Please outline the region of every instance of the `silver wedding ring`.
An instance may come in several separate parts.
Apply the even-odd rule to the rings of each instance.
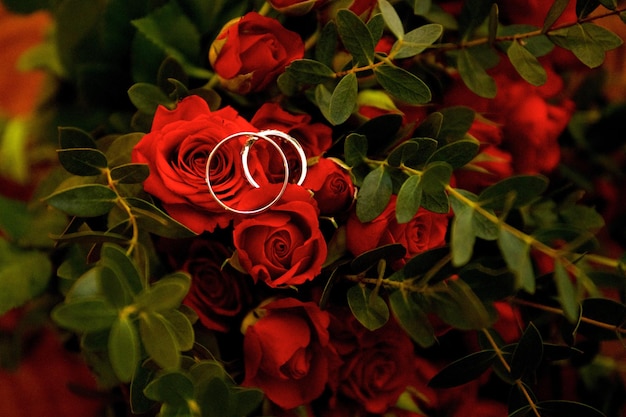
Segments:
[[[248,215],[260,213],[268,209],[278,202],[283,195],[290,181],[290,173],[289,162],[285,153],[276,138],[293,146],[299,155],[301,167],[300,175],[295,184],[301,185],[306,177],[307,169],[307,161],[306,156],[302,147],[297,140],[281,131],[275,130],[266,130],[259,132],[239,132],[231,135],[221,140],[210,152],[206,162],[206,176],[205,178],[210,194],[220,206],[229,211],[240,214]],[[281,187],[277,195],[268,203],[260,207],[248,210],[243,210],[230,206],[218,197],[211,182],[210,166],[213,159],[219,149],[229,141],[241,138],[246,137],[241,153],[241,162],[246,180],[255,188],[261,187],[256,181],[251,174],[249,164],[249,154],[252,147],[258,140],[263,139],[270,143],[279,153],[283,166],[284,172],[284,176]]]

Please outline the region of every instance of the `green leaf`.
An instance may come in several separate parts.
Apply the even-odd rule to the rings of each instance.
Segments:
[[[423,81],[413,74],[401,68],[389,65],[382,65],[374,68],[374,73],[379,84],[393,96],[397,99],[413,105],[424,104],[430,102],[432,96],[429,88]]]
[[[472,126],[476,117],[476,112],[471,108],[464,106],[452,106],[442,109],[440,112],[442,119],[440,123],[439,131],[436,137],[442,145],[460,140],[467,140],[466,135],[469,130]]]
[[[108,163],[105,155],[100,150],[89,148],[73,148],[69,149],[62,149],[57,151],[58,157],[61,164],[66,170],[72,174],[82,176],[92,176],[102,174]]]
[[[459,386],[474,380],[484,373],[497,359],[497,355],[495,351],[491,350],[485,350],[476,352],[452,362],[444,368],[429,381],[428,386],[435,388],[449,388]]]
[[[462,167],[471,161],[479,151],[479,144],[476,140],[470,139],[465,139],[463,140],[459,140],[448,144],[441,147],[429,158],[428,162],[429,164],[434,162],[441,161],[445,162],[455,169]]]
[[[555,31],[549,32],[550,39],[558,45],[569,50],[584,64],[591,68],[595,68],[599,66],[603,63],[605,56],[605,50],[602,44],[596,42],[586,30],[584,24],[577,24],[568,28]]]
[[[422,197],[422,185],[421,183],[422,175],[412,175],[403,183],[398,193],[396,203],[396,219],[400,224],[409,222],[416,214],[420,206]]]
[[[45,198],[48,204],[72,216],[85,217],[93,217],[102,215],[107,213],[114,207],[117,197],[116,193],[106,186],[97,184],[87,184],[65,189],[54,193]]]
[[[139,294],[142,290],[144,285],[142,278],[137,266],[120,246],[114,244],[106,243],[102,246],[99,264],[112,270],[117,277],[126,285],[133,295]]]
[[[390,200],[392,193],[393,186],[391,176],[382,164],[381,166],[367,174],[357,195],[356,211],[358,219],[362,222],[368,222],[373,220],[384,211]]]
[[[488,25],[487,23],[488,31],[488,44],[491,45],[495,42],[497,35],[499,24],[499,10],[498,5],[495,3],[491,5],[491,9],[488,18]]]
[[[491,316],[483,303],[466,283],[459,279],[452,279],[445,282],[445,291],[431,295],[431,305],[434,312],[446,323],[460,330],[475,330],[490,327],[496,317]]]
[[[597,230],[605,226],[604,218],[597,212],[595,208],[587,206],[573,204],[573,205],[563,207],[559,212],[559,214],[567,224],[570,224],[586,230]]]
[[[144,200],[132,197],[125,198],[131,207],[131,212],[136,218],[138,225],[142,230],[162,237],[171,238],[184,238],[193,237],[197,235],[196,233],[171,217],[153,204]]]
[[[52,265],[49,259],[44,252],[24,250],[13,247],[5,240],[0,237],[0,315],[31,300],[45,291],[52,273]]]
[[[536,371],[541,363],[543,356],[543,340],[538,330],[532,322],[531,322],[525,330],[516,347],[513,353],[510,365],[510,370],[511,377],[515,380],[521,379]]]
[[[193,381],[185,374],[181,372],[176,372],[172,371],[160,375],[145,387],[144,392],[147,397],[158,402],[164,403],[177,406],[181,406],[186,405],[188,401],[194,398],[194,388]]]
[[[377,294],[375,294],[367,287],[359,285],[355,285],[347,291],[347,298],[349,307],[357,320],[365,327],[369,330],[375,330],[383,326],[389,320],[389,310],[387,305],[383,299]]]
[[[546,189],[548,185],[548,181],[545,177],[538,175],[518,175],[509,177],[494,184],[483,190],[478,197],[479,204],[484,208],[490,208],[496,210],[501,210],[507,208],[519,208],[528,205],[540,196]]]
[[[230,388],[225,381],[219,378],[211,378],[211,379],[203,381],[199,384],[198,391],[199,403],[204,415],[208,417],[213,417],[232,416],[234,398],[232,397]]]
[[[462,202],[456,198],[451,198],[451,204],[455,215],[452,222],[451,229],[451,237],[450,242],[453,264],[457,266],[465,265],[471,259],[476,238],[473,221],[474,211],[472,207]],[[459,192],[472,195],[464,195],[468,198],[473,199],[477,198],[472,194],[463,190],[456,190]]]
[[[345,161],[347,165],[352,167],[358,165],[364,161],[367,157],[368,143],[367,137],[364,135],[352,133],[347,136],[344,145],[344,155]]]
[[[96,149],[97,147],[96,143],[90,134],[81,129],[73,127],[59,127],[58,130],[59,143],[61,149],[85,148]]]
[[[151,399],[147,398],[144,392],[145,387],[154,379],[155,374],[157,371],[147,366],[138,366],[130,384],[130,392],[129,399],[131,412],[135,414],[143,414],[148,412],[154,405],[154,403]]]
[[[585,31],[593,40],[597,44],[601,46],[604,51],[609,51],[619,47],[623,44],[623,39],[608,29],[599,25],[591,23],[584,23],[582,26]]]
[[[172,110],[176,108],[176,102],[169,97],[165,92],[155,85],[144,83],[137,83],[129,88],[128,93],[129,99],[137,109],[144,113],[151,115],[154,113],[159,105],[164,105],[167,109]]]
[[[193,348],[194,340],[194,333],[192,324],[185,314],[178,310],[172,310],[161,313],[169,325],[175,337],[180,350],[185,351],[191,350]]]
[[[563,13],[567,7],[570,0],[554,0],[545,18],[542,30],[543,33],[547,32]]]
[[[167,369],[174,369],[179,368],[181,359],[177,339],[167,321],[160,314],[151,312],[143,312],[139,317],[139,326],[141,338],[146,351],[151,358],[162,368]]]
[[[334,125],[339,125],[346,121],[350,116],[356,107],[358,91],[358,84],[356,74],[350,73],[343,77],[334,90],[331,96],[329,104],[329,110],[330,122]]]
[[[389,261],[403,258],[407,252],[404,246],[398,243],[391,243],[374,248],[359,255],[350,263],[350,268],[353,273],[358,274],[366,271],[379,263],[379,261],[384,260]]]
[[[600,3],[605,7],[610,10],[615,10],[617,7],[617,0],[599,0]]]
[[[264,393],[260,389],[250,388],[237,388],[231,391],[233,398],[232,405],[234,405],[234,409],[231,415],[236,416],[248,416],[258,408],[264,399]]]
[[[314,94],[315,103],[316,103],[325,119],[332,123],[332,118],[330,112],[330,105],[332,94],[322,83],[316,86]]]
[[[411,338],[422,347],[426,348],[433,345],[436,341],[434,330],[426,314],[419,306],[409,295],[397,290],[390,295],[389,300],[391,309],[398,322]]]
[[[432,4],[432,0],[414,0],[413,3],[413,11],[415,15],[422,16],[427,16],[431,10]]]
[[[402,269],[399,271],[403,279],[409,279],[413,280],[417,278],[416,284],[424,284],[433,281],[439,282],[449,277],[458,271],[447,261],[449,254],[449,247],[438,247],[418,254],[409,259]],[[442,261],[446,261],[444,265],[440,265]]]
[[[111,268],[104,266],[95,266],[100,270],[98,274],[101,292],[111,305],[121,310],[132,302],[133,298],[128,283],[125,282],[122,277],[116,274]]]
[[[227,373],[222,364],[216,360],[203,360],[191,366],[190,371],[191,375],[194,381],[197,383],[215,378],[223,379],[227,377]]]
[[[521,77],[529,83],[535,86],[542,86],[547,80],[547,74],[545,70],[534,55],[530,52],[518,41],[512,41],[507,51],[507,54],[512,64]]]
[[[521,40],[517,39],[518,42],[529,52],[535,57],[540,57],[546,55],[552,51],[555,45],[547,36],[542,34]],[[516,35],[523,33],[535,32],[539,29],[536,26],[524,24],[512,24],[505,26],[501,26],[498,32],[498,36],[516,39]],[[507,51],[510,46],[513,42],[511,41],[498,42],[498,47],[503,51]]]
[[[447,194],[445,190],[450,180],[452,173],[452,168],[448,163],[438,161],[429,163],[423,172],[421,181],[422,189],[422,206],[428,210],[437,213],[448,213],[450,208]]]
[[[200,56],[201,48],[201,35],[196,27],[179,6],[176,2],[168,2],[163,6],[154,10],[149,14],[141,18],[130,21],[140,32],[167,55],[172,57],[180,63],[188,74],[199,78],[210,78],[213,73],[192,63]]]
[[[436,150],[437,143],[436,139],[438,138],[443,124],[444,118],[443,113],[438,111],[429,114],[423,122],[421,122],[414,132],[415,139],[412,139],[418,141],[425,140],[432,141]],[[420,149],[424,148],[420,142]],[[474,118],[472,115],[472,122]]]
[[[139,337],[135,326],[130,318],[120,316],[120,319],[114,321],[109,335],[108,344],[108,350],[110,362],[115,373],[121,382],[130,382],[134,374],[140,359],[140,348]]]
[[[337,29],[334,21],[331,20],[325,24],[321,31],[318,41],[315,46],[315,59],[311,62],[321,63],[327,66],[331,66],[337,49],[338,37]],[[292,64],[296,62],[295,60]]]
[[[318,84],[335,78],[335,72],[326,65],[318,61],[307,59],[293,60],[290,65],[286,69],[286,70],[294,80],[300,83]]]
[[[373,59],[375,50],[375,44],[372,35],[367,27],[357,15],[348,9],[339,9],[336,16],[337,22],[337,29],[344,46],[353,57],[357,64],[366,65],[373,63]]]
[[[86,297],[82,298],[76,298],[56,306],[52,311],[51,315],[53,320],[60,326],[76,332],[92,332],[107,329],[111,327],[118,316],[117,310],[108,303],[104,298],[98,297]]]
[[[409,140],[402,143],[392,150],[389,154],[387,158],[387,162],[390,166],[394,167],[398,167],[402,165],[408,166],[412,166],[416,165],[420,157],[419,150],[419,142],[413,140]]]
[[[459,51],[457,62],[458,71],[461,78],[465,84],[471,91],[480,96],[486,98],[495,98],[497,91],[495,80],[489,75],[487,73],[485,69],[480,63],[472,54],[470,49],[466,48]]]
[[[378,0],[378,5],[381,12],[384,20],[386,24],[390,31],[394,34],[397,39],[402,40],[404,36],[404,30],[401,19],[393,6],[386,0]]]
[[[178,307],[189,290],[191,283],[191,279],[189,275],[181,271],[169,275],[159,280],[150,287],[139,294],[136,300],[137,304],[150,310],[150,311],[161,312],[173,309]]]
[[[125,164],[112,168],[110,172],[111,178],[116,182],[124,184],[136,184],[141,183],[148,178],[149,174],[149,168],[147,164],[135,163],[128,163],[130,164]]]
[[[397,41],[391,51],[398,49],[394,56],[394,58],[399,59],[412,57],[422,52],[438,40],[443,33],[443,25],[432,23],[424,25],[412,30],[406,34],[402,40]]]
[[[490,13],[492,5],[495,1],[493,0],[467,0],[463,2],[463,6],[461,10],[461,13],[458,18],[459,22],[459,29],[464,37],[464,38],[468,36],[479,26],[486,20]]]
[[[554,264],[554,277],[557,289],[558,299],[563,309],[565,317],[571,322],[573,323],[577,321],[579,317],[579,306],[577,294],[571,278],[565,267],[560,259],[555,259]]]
[[[523,289],[532,295],[535,290],[535,278],[530,258],[530,243],[519,238],[505,228],[501,227],[498,241],[498,245],[505,261],[510,269],[516,275],[517,287]]]

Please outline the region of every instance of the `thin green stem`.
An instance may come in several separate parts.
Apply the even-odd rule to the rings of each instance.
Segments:
[[[539,29],[525,33],[503,36],[497,36],[494,41],[496,43],[530,38],[546,34],[548,35],[553,32],[580,24],[603,19],[611,16],[618,15],[626,10],[626,8],[619,9],[619,8],[599,15],[589,16],[574,22],[568,22],[550,28],[546,31]],[[457,43],[448,42],[429,46],[429,48],[438,52],[462,49],[488,44],[490,41],[489,37],[483,37]]]
[[[512,302],[519,305],[523,305],[554,314],[565,316],[565,314],[563,310],[559,308],[548,306],[530,301],[519,299],[513,299]],[[580,321],[587,324],[610,331],[616,332],[617,333],[626,334],[626,329],[619,327],[619,326],[606,323],[596,320],[585,317],[581,317]]]
[[[121,195],[118,190],[116,186],[117,182],[111,177],[111,171],[107,167],[104,171],[109,188],[116,193],[116,202],[117,206],[127,213],[130,224],[132,229],[132,233],[128,248],[126,252],[128,256],[133,252],[138,244],[139,238],[139,229],[135,215],[132,213],[130,205],[127,202]]]
[[[501,364],[502,364],[506,371],[510,373],[511,369],[509,364],[504,357],[503,352],[493,338],[488,329],[482,329],[481,331],[485,336],[492,348],[495,352]],[[534,415],[537,417],[541,417],[538,409],[526,387],[520,379],[516,379],[515,383],[518,388],[523,395],[533,411]]]

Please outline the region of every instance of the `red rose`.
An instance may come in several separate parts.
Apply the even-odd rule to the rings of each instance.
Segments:
[[[331,343],[337,343],[336,348],[343,363],[339,372],[339,392],[361,405],[367,412],[381,414],[396,404],[398,398],[414,380],[415,374],[413,344],[407,335],[393,319],[377,330],[369,331],[360,324],[349,311],[341,310],[331,317]]]
[[[558,138],[567,125],[574,109],[571,100],[553,100],[562,89],[563,81],[549,66],[545,67],[549,78],[544,86],[534,87],[522,79],[507,60],[503,60],[496,68],[490,71],[496,81],[498,91],[496,97],[492,100],[481,98],[470,92],[459,78],[445,94],[445,105],[467,105],[479,113],[487,115],[490,120],[501,125],[503,136],[501,148],[511,153],[514,173],[523,174],[548,173],[554,169],[560,158]]]
[[[239,218],[235,223],[233,236],[239,262],[255,281],[261,280],[271,287],[290,285],[298,285],[313,279],[321,271],[321,267],[326,258],[327,250],[326,243],[319,227],[317,207],[309,191],[299,186],[290,184],[281,199],[268,210],[257,215]],[[278,194],[279,185],[274,184],[251,191],[247,197],[247,203],[254,207],[260,207],[269,199]]]
[[[396,196],[393,195],[390,202],[383,212],[375,219],[366,223],[361,222],[356,215],[355,211],[351,212],[346,224],[346,240],[347,248],[353,255],[357,256],[364,252],[386,244],[399,243],[403,245],[407,251],[405,258],[393,266],[397,268],[401,267],[404,262],[416,254],[444,245],[449,218],[447,214],[433,213],[421,207],[412,220],[402,224],[398,223],[395,216]]]
[[[223,332],[227,332],[233,323],[234,319],[238,317],[244,308],[248,308],[252,300],[244,275],[232,268],[223,267],[224,262],[233,253],[221,244],[212,240],[194,239],[187,251],[187,257],[181,267],[192,276],[191,288],[183,302],[196,312],[202,325],[209,329]]]
[[[310,166],[305,180],[303,186],[313,192],[313,196],[317,203],[321,215],[332,216],[346,211],[352,203],[354,198],[355,188],[348,172],[331,159],[325,158],[320,158],[314,165]]]
[[[261,91],[276,79],[293,60],[299,59],[304,56],[304,43],[297,33],[287,30],[275,19],[263,16],[255,12],[250,12],[240,18],[235,19],[225,25],[211,46],[209,54],[210,62],[225,88],[239,94],[244,94]]]
[[[476,193],[478,193],[487,187],[503,179],[510,177],[513,173],[513,169],[511,163],[511,155],[495,146],[487,145],[474,159],[469,166],[464,167],[455,175],[456,187]]]
[[[245,329],[244,342],[245,378],[241,385],[259,387],[271,401],[283,408],[288,409],[306,404],[320,397],[329,381],[329,377],[338,365],[339,361],[337,354],[329,343],[328,327],[330,320],[328,313],[321,310],[314,302],[302,302],[293,298],[286,298],[273,301],[260,308],[257,314],[261,316],[259,320]]]
[[[270,129],[282,131],[288,134],[298,141],[302,147],[307,158],[319,156],[328,150],[332,144],[332,129],[328,126],[322,123],[311,123],[312,119],[310,115],[304,113],[298,114],[293,114],[285,110],[276,103],[264,103],[257,111],[251,121],[251,122],[257,129],[262,130]]]
[[[311,10],[319,8],[327,0],[269,0],[268,3],[276,10],[282,13],[289,15],[293,15],[298,16],[303,15],[311,11]]]
[[[213,231],[216,226],[226,227],[232,218],[232,214],[221,207],[211,195],[205,180],[207,159],[209,154],[222,139],[237,132],[257,130],[231,108],[227,107],[214,112],[210,111],[206,102],[198,96],[189,96],[178,103],[177,108],[170,111],[163,107],[157,108],[151,131],[142,138],[132,151],[132,162],[147,163],[150,168],[150,174],[144,183],[144,190],[160,200],[165,210],[174,218],[196,232]],[[216,194],[230,205],[235,206],[252,187],[245,178],[240,154],[243,142],[232,140],[220,147],[212,159],[211,175],[213,187]],[[263,173],[257,171],[254,159],[250,159],[250,166],[255,172],[255,178]]]

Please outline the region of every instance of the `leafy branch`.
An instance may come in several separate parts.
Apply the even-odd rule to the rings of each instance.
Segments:
[[[449,42],[434,44],[427,47],[434,52],[443,52],[474,47],[489,44],[505,43],[515,41],[546,35],[559,35],[562,30],[585,23],[589,23],[607,18],[613,16],[618,16],[626,11],[626,7],[622,8],[618,8],[599,14],[582,17],[573,22],[567,22],[554,26],[551,24],[542,28],[525,32],[516,33],[511,35],[500,35],[480,37],[470,40],[463,40],[459,42]]]

